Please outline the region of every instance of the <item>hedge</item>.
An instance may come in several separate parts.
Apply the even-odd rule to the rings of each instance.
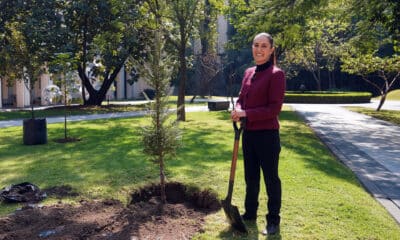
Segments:
[[[330,103],[334,104],[353,103],[369,103],[371,99],[372,94],[368,92],[334,92],[312,91],[302,92],[286,91],[285,96],[284,103]]]

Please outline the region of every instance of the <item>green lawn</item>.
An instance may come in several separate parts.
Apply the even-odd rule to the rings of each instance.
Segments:
[[[373,117],[379,119],[390,122],[395,124],[400,125],[400,111],[392,110],[384,110],[376,111],[375,109],[363,107],[346,107],[347,109]]]
[[[69,136],[83,138],[80,142],[59,144],[51,140],[63,137],[63,124],[48,124],[49,144],[33,146],[22,146],[22,127],[0,128],[0,188],[9,184],[27,181],[34,183],[43,188],[68,184],[78,191],[81,196],[62,201],[74,202],[83,199],[116,198],[126,203],[131,191],[150,182],[158,181],[158,168],[149,162],[141,152],[141,146],[138,128],[150,120],[144,118],[129,118],[125,119],[101,120],[69,123]],[[400,239],[400,228],[383,207],[364,190],[351,172],[336,160],[328,150],[294,112],[285,108],[281,115],[281,129],[282,148],[280,170],[283,187],[283,198],[281,236],[272,239]],[[201,112],[199,113],[187,113],[187,121],[179,125],[184,131],[184,147],[179,150],[177,158],[167,162],[167,176],[170,181],[179,181],[186,184],[215,190],[222,199],[226,196],[233,143],[233,132],[228,112]],[[264,215],[266,210],[265,188],[261,188],[260,206],[257,224],[249,225],[250,234],[246,237],[230,231],[222,210],[208,216],[206,220],[205,232],[198,235],[194,239],[266,239],[259,233],[265,225]],[[240,154],[233,198],[233,202],[243,213],[244,186],[242,159]],[[0,204],[0,214],[4,215],[14,210],[20,206]],[[47,199],[44,204],[53,204],[58,199]]]
[[[397,90],[393,90],[388,93],[386,100],[395,100],[400,101],[400,89],[395,89]],[[380,98],[380,96],[379,96],[373,99],[379,100]]]
[[[381,109],[380,111],[376,111],[376,109],[361,107],[346,107],[347,109],[373,117],[379,119],[390,122],[395,124],[400,125],[400,111],[392,110],[385,110]],[[389,92],[386,100],[389,100],[400,101],[400,89],[398,89]],[[381,97],[376,97],[375,100],[379,101]]]

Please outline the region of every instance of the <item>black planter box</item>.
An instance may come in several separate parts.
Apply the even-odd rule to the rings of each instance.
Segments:
[[[229,101],[223,100],[209,100],[208,103],[208,109],[211,111],[228,110],[229,108]]]
[[[47,124],[46,119],[26,119],[24,120],[23,121],[23,142],[25,145],[29,145],[46,144],[47,142]]]

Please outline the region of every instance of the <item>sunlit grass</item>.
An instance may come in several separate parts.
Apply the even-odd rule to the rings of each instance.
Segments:
[[[63,124],[48,124],[48,145],[26,146],[22,144],[22,127],[0,128],[0,187],[25,181],[32,182],[42,188],[69,184],[80,194],[63,202],[77,202],[81,199],[96,199],[115,198],[127,203],[131,191],[150,182],[158,182],[158,167],[147,160],[141,151],[140,134],[139,130],[140,126],[149,122],[148,118],[129,118],[125,119],[100,120],[69,123],[69,136],[80,137],[82,141],[65,144],[55,143],[54,139],[63,137]],[[281,134],[282,148],[280,164],[280,173],[283,186],[283,196],[281,237],[275,239],[400,239],[400,228],[381,205],[374,200],[361,186],[352,172],[338,162],[293,111],[285,108],[281,115]],[[224,198],[227,192],[229,173],[233,144],[233,128],[227,112],[214,112],[187,113],[187,121],[180,124],[184,132],[183,139],[184,144],[176,158],[167,160],[167,177],[169,181],[178,181],[203,188],[209,188],[216,192],[220,198]],[[265,189],[262,184],[257,224],[249,224],[249,236],[238,235],[230,230],[222,210],[208,216],[206,220],[205,232],[198,235],[194,239],[264,239],[259,232],[265,227],[266,199]],[[243,166],[242,156],[240,152],[232,202],[243,212],[244,191]],[[19,205],[0,204],[0,213],[4,215],[19,207]],[[48,199],[43,204],[52,204],[56,199]]]
[[[394,110],[385,110],[381,109],[380,111],[377,111],[374,109],[363,107],[346,107],[347,109],[373,117],[379,119],[390,122],[395,124],[400,125],[400,111]]]
[[[388,93],[386,100],[395,100],[400,101],[400,89],[395,89],[397,90],[393,90]],[[374,98],[375,100],[379,100],[380,98],[380,96]]]

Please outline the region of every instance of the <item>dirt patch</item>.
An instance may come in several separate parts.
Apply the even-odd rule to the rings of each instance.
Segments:
[[[219,201],[211,191],[197,191],[190,189],[179,183],[167,184],[167,204],[161,204],[159,196],[159,186],[151,185],[141,189],[132,194],[132,202],[127,206],[116,200],[92,201],[81,201],[79,205],[59,204],[51,206],[28,205],[14,213],[0,219],[0,240],[21,239],[58,239],[62,240],[85,239],[107,239],[124,240],[153,239],[167,240],[174,239],[189,239],[196,234],[203,231],[204,218],[208,214],[220,209]],[[55,192],[64,192],[59,189],[52,190]],[[65,194],[71,194],[72,190]]]
[[[60,199],[64,198],[65,197],[77,197],[79,194],[75,191],[74,191],[72,187],[68,185],[63,185],[61,186],[57,186],[44,189],[43,190],[48,196],[53,197]]]

